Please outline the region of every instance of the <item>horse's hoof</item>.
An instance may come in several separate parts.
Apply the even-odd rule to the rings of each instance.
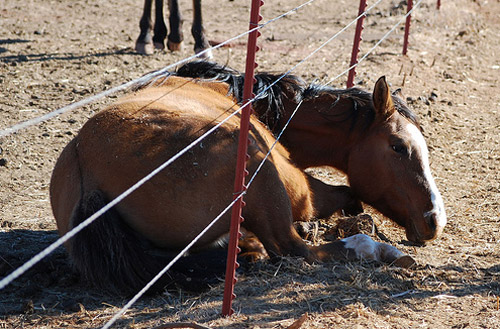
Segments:
[[[293,223],[293,224],[298,234],[304,239],[313,241],[316,240],[318,233],[319,226],[317,221],[297,221]]]
[[[150,43],[136,43],[135,50],[140,54],[146,55],[150,55],[154,53],[154,49],[152,44]]]
[[[196,53],[198,58],[207,59],[212,59],[213,57],[212,51],[209,48],[206,52],[205,50],[207,49],[203,48],[195,48],[195,55]]]
[[[182,48],[182,43],[173,42],[169,40],[167,42],[167,46],[170,51],[180,51]]]
[[[163,42],[154,42],[154,48],[155,48],[159,50],[164,50],[165,48],[165,46]]]
[[[251,264],[266,260],[266,259],[270,258],[269,257],[267,253],[253,252],[246,252],[238,255],[238,259],[240,260],[244,260],[246,262]]]
[[[410,256],[409,255],[405,255],[396,259],[392,264],[392,265],[403,268],[410,268],[416,265],[416,261]]]

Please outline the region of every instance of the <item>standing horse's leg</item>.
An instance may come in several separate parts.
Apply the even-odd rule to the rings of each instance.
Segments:
[[[182,26],[183,20],[179,8],[178,4],[178,0],[169,0],[169,20],[170,32],[168,36],[167,45],[168,49],[172,51],[177,51],[181,49],[181,44],[183,40]]]
[[[163,0],[155,0],[155,17],[154,34],[153,41],[155,48],[162,50],[165,48],[164,41],[167,35],[167,28],[164,20],[163,11]]]
[[[143,14],[140,21],[140,34],[136,42],[135,48],[138,53],[143,54],[153,54],[153,41],[151,32],[153,28],[153,24],[151,18],[152,0],[145,0]]]
[[[191,31],[195,41],[194,51],[197,54],[205,50],[206,49],[210,48],[210,45],[204,34],[204,29],[203,25],[202,16],[201,0],[193,0],[193,22]],[[210,50],[206,52],[199,56],[201,57],[208,58],[212,58],[212,54]]]

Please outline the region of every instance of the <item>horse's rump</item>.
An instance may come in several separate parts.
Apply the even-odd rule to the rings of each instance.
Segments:
[[[135,293],[141,289],[163,269],[178,253],[155,247],[149,241],[133,230],[122,220],[115,208],[112,208],[75,236],[71,243],[70,254],[75,266],[86,280],[105,290],[122,293]],[[151,293],[178,286],[190,291],[202,291],[217,283],[219,277],[224,275],[226,250],[214,248],[195,254],[180,258],[173,266],[148,292]],[[84,194],[72,215],[71,224],[74,227],[106,205],[108,201],[103,193],[97,189]]]

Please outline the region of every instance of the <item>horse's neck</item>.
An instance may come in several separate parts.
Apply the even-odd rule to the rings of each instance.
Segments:
[[[317,133],[305,131],[290,131],[285,133],[282,139],[282,144],[287,148],[290,153],[290,157],[297,166],[302,169],[313,167],[326,166],[332,166],[346,173],[349,153],[349,149],[343,141],[346,139],[341,135],[325,135],[319,138]],[[330,143],[326,140],[335,140],[335,143]]]
[[[286,151],[278,144],[279,147],[275,149],[277,153],[273,153],[273,161],[284,185],[288,193],[292,207],[292,214],[295,221],[307,221],[314,217],[319,218],[326,218],[330,216],[338,210],[351,205],[353,198],[348,187],[344,186],[331,186],[311,176],[298,168],[288,160]]]
[[[294,116],[279,141],[290,151],[290,157],[296,165],[302,169],[326,165],[335,167],[345,172],[347,171],[347,163],[351,139],[353,135],[350,130],[352,122],[351,115],[352,101],[346,98],[338,98],[326,93],[315,98],[309,99],[298,103],[295,93],[285,89],[282,96],[283,108],[279,114],[276,126],[269,127],[274,121],[267,120],[275,114],[270,113],[265,103],[254,104],[254,109],[260,120],[268,125],[269,130],[273,130],[274,135],[278,135],[293,114]],[[327,115],[329,111],[333,113],[332,117],[335,122],[329,120]]]
[[[352,143],[349,139],[349,134],[348,129],[341,127],[335,130],[325,130],[317,129],[313,126],[303,125],[293,125],[283,135],[281,142],[287,149],[290,153],[290,157],[297,166],[303,169],[312,167],[327,166],[332,166],[346,173],[350,148]]]
[[[338,111],[337,114],[333,113],[332,117],[325,116],[324,111],[329,109],[332,104],[331,97],[327,102],[311,100],[303,102],[294,117],[290,122],[289,126],[285,131],[280,141],[288,150],[291,158],[296,165],[303,169],[310,167],[325,166],[332,166],[344,172],[347,172],[347,166],[350,149],[357,139],[358,134],[352,129],[353,120],[351,114],[351,102],[342,100],[332,110],[333,112]],[[286,122],[297,106],[291,102],[287,105],[288,110],[282,119],[282,122]]]

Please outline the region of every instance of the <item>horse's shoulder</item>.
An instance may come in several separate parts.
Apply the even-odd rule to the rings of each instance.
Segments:
[[[264,150],[265,148],[266,152],[273,146],[273,152],[276,156],[278,153],[283,161],[290,161],[290,155],[288,151],[281,143],[277,142],[275,137],[269,129],[256,117],[252,114],[251,121],[251,135],[255,142],[259,147],[259,149]]]

